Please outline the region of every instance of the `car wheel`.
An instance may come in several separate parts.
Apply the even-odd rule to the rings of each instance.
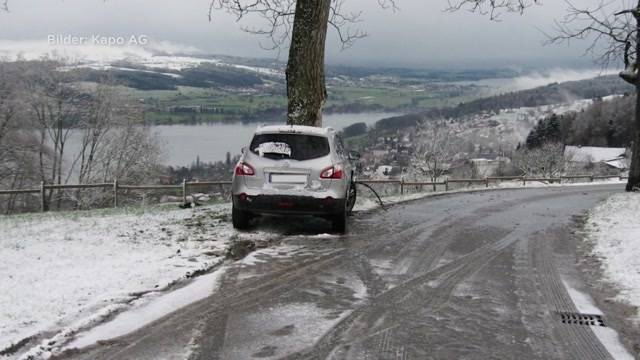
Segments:
[[[347,197],[346,202],[347,200],[346,208],[347,214],[351,214],[353,209],[355,205],[357,195],[356,186],[355,182],[351,182],[351,184],[347,193]]]
[[[244,230],[248,228],[250,219],[250,214],[245,211],[238,209],[234,206],[232,206],[232,222],[233,226],[235,229]]]

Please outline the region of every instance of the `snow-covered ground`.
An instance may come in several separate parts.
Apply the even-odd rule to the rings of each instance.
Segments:
[[[634,306],[640,309],[640,194],[636,193],[625,193],[621,194],[615,194],[591,211],[586,228],[590,239],[594,244],[593,250],[594,254],[601,259],[605,277],[620,289],[619,300]],[[640,321],[640,311],[637,310],[635,321]]]
[[[101,321],[106,317],[129,307],[132,302],[148,297],[197,273],[211,268],[223,261],[226,245],[237,236],[227,220],[230,206],[226,204],[185,210],[161,208],[163,207],[20,215],[0,218],[0,289],[0,350],[27,337],[43,333],[67,336]]]

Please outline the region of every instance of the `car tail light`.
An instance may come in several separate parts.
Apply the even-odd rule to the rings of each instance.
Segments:
[[[331,166],[321,171],[323,172],[320,173],[320,178],[325,179],[341,179],[343,176],[343,171],[341,167],[339,166]]]
[[[248,164],[244,162],[239,162],[236,167],[235,170],[235,175],[240,176],[251,176],[255,175],[255,171],[253,167]]]

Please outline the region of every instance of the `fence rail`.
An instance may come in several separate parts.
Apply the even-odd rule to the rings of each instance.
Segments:
[[[100,188],[109,189],[113,192],[113,207],[118,207],[118,197],[119,191],[130,191],[177,190],[181,192],[183,203],[187,203],[188,194],[189,188],[218,186],[222,187],[232,185],[231,181],[190,182],[184,181],[179,185],[127,185],[119,184],[117,180],[111,183],[81,184],[49,184],[41,183],[40,188],[36,189],[26,189],[0,190],[0,195],[40,194],[41,204],[41,211],[47,211],[46,196],[46,190],[92,189]],[[483,184],[488,188],[491,182],[512,181],[521,181],[525,186],[527,182],[535,182],[562,183],[563,180],[588,179],[592,182],[598,179],[618,179],[621,181],[629,177],[614,175],[603,175],[585,174],[583,175],[571,175],[548,178],[519,176],[497,177],[486,177],[482,179],[451,179],[447,178],[443,181],[411,182],[400,180],[359,180],[356,182],[370,185],[381,184],[397,184],[400,188],[400,193],[404,195],[406,187],[418,187],[429,186],[433,187],[433,191],[437,191],[437,186],[445,186],[445,191],[449,191],[449,185],[458,183],[467,184]]]

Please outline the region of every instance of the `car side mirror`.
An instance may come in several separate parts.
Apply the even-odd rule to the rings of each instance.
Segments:
[[[360,153],[356,151],[350,151],[349,150],[348,155],[349,160],[359,160],[361,157]]]

